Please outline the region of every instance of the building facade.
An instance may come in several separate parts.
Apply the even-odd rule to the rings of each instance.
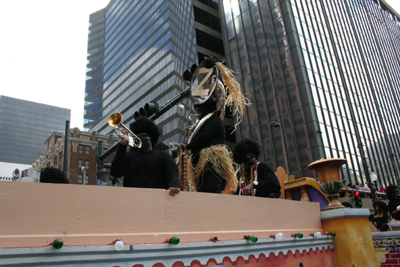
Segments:
[[[128,126],[134,117],[134,113],[149,102],[157,102],[161,107],[190,85],[182,79],[183,72],[197,62],[202,61],[204,57],[213,56],[224,58],[224,52],[218,7],[218,2],[214,0],[154,1],[137,1],[113,0],[103,9],[91,14],[89,28],[87,78],[86,84],[84,125],[86,130],[93,130],[105,134],[111,133],[114,129],[108,125],[108,119],[111,114],[119,111],[123,116],[123,123]],[[189,116],[192,111],[192,101],[188,98],[181,101],[182,106],[174,106],[155,121],[163,133],[160,139],[164,143],[185,141],[185,128],[190,126]],[[232,123],[228,120],[227,127]]]
[[[90,15],[89,31],[88,36],[87,58],[86,79],[84,109],[84,129],[88,131],[94,124],[94,123],[102,118],[103,86],[103,63],[105,39],[105,16],[108,5],[107,7]]]
[[[31,165],[43,152],[43,145],[49,135],[55,131],[64,131],[66,120],[70,120],[70,109],[62,108],[33,102],[9,97],[1,95],[0,100],[0,162],[23,164]]]
[[[304,1],[298,0],[225,0],[220,2],[221,18],[227,65],[238,73],[244,92],[251,97],[252,106],[248,108],[237,135],[238,139],[249,137],[261,143],[263,147],[262,159],[273,167],[286,166],[287,172],[297,177],[316,176],[306,167],[317,159],[339,157],[347,159],[347,165],[343,166],[343,178],[353,185],[357,183],[364,184],[369,173],[377,173],[379,185],[386,186],[391,183],[398,183],[399,176],[400,140],[399,132],[400,124],[400,29],[399,18],[390,6],[369,0]]]
[[[98,153],[98,142],[103,141],[103,150],[105,151],[121,139],[112,135],[104,135],[93,132],[80,131],[78,128],[70,129],[68,149],[68,160],[67,177],[71,184],[83,184],[85,178],[85,185],[97,185],[97,172],[96,157]],[[46,167],[53,167],[63,170],[64,150],[64,134],[59,132],[55,132],[45,141],[45,149],[42,156],[39,157],[32,166],[32,169],[40,172]],[[114,154],[110,154],[104,161],[107,163],[111,163],[114,157]],[[85,167],[85,173],[83,172],[82,167]]]

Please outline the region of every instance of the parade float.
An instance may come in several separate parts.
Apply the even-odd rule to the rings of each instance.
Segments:
[[[275,171],[281,186],[280,199],[183,191],[172,197],[166,190],[158,189],[129,188],[113,186],[84,186],[73,184],[51,184],[4,181],[0,183],[0,266],[84,266],[181,267],[186,266],[195,267],[216,265],[223,266],[286,266],[355,267],[378,266],[378,260],[384,264],[397,263],[399,239],[397,230],[388,234],[375,233],[373,237],[369,220],[370,209],[343,208],[339,200],[339,192],[342,188],[340,169],[347,159],[324,159],[310,163],[309,168],[316,171],[318,180],[310,177],[290,177],[281,166]],[[192,84],[192,91],[205,101],[215,92],[220,93],[215,99],[229,94],[222,93],[223,85],[217,81],[218,71],[213,64],[223,67],[213,61],[201,69],[202,79],[191,79],[199,83]],[[103,160],[114,151],[118,143],[104,152],[99,148],[97,160],[98,176],[106,176],[103,169],[110,168]],[[189,94],[191,89],[187,89],[163,106],[150,118],[154,120]],[[122,123],[122,115],[116,113],[109,120],[110,126],[117,127]],[[185,190],[186,181],[184,177],[181,181]],[[227,104],[235,102],[227,98]],[[233,95],[231,86],[229,96]],[[187,168],[180,166],[181,171]],[[215,91],[217,85],[220,90]]]
[[[374,240],[368,218],[370,211],[365,209],[336,208],[321,210],[319,202],[300,201],[190,192],[182,192],[171,198],[166,190],[97,186],[84,186],[69,184],[51,184],[12,182],[0,182],[0,266],[175,266],[207,266],[214,265],[239,266],[378,266],[378,262],[388,261],[397,256],[398,232],[374,233]],[[330,186],[329,196],[337,194],[334,184]],[[331,165],[333,161],[323,160],[317,165]],[[336,164],[336,170],[329,170],[338,173],[340,166]],[[326,183],[337,182],[334,178]],[[276,172],[280,176],[287,174]]]

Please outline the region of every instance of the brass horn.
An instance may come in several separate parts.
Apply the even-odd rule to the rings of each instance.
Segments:
[[[141,139],[137,136],[127,127],[122,123],[122,114],[117,112],[111,115],[108,120],[108,124],[112,127],[115,127],[115,131],[117,135],[129,143],[129,146],[134,147],[141,148],[142,144],[142,143]]]

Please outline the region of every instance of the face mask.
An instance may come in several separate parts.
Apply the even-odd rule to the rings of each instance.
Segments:
[[[201,119],[209,113],[208,111],[201,107],[196,107],[196,110],[199,115],[198,116],[199,119]]]
[[[252,153],[250,152],[246,154],[245,157],[245,163],[251,164],[255,164],[256,158],[256,156]]]
[[[394,195],[396,199],[400,199],[400,189],[399,188],[395,188],[394,191]]]
[[[137,135],[141,140],[142,144],[140,149],[138,150],[142,151],[145,151],[150,147],[151,143],[151,139],[147,134],[143,133]]]

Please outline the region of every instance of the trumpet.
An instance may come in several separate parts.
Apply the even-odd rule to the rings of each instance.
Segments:
[[[111,115],[108,120],[108,124],[112,127],[115,127],[115,131],[117,135],[129,143],[129,146],[134,147],[141,148],[142,144],[142,143],[141,139],[137,136],[128,128],[122,123],[122,114],[117,112]]]

